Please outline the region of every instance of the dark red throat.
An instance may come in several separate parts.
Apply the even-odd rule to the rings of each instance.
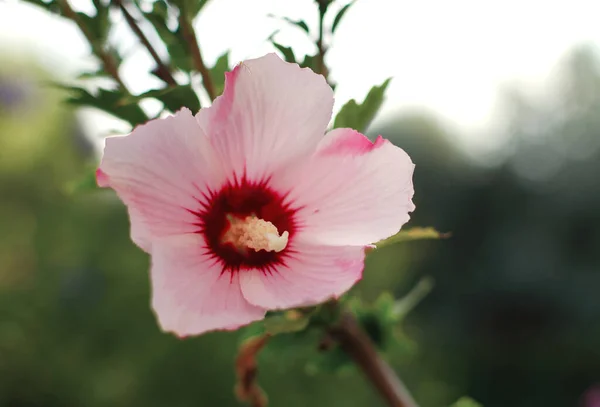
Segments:
[[[293,253],[290,244],[281,252],[273,252],[249,250],[241,250],[228,243],[223,243],[223,238],[230,224],[226,216],[231,215],[242,219],[248,216],[253,215],[274,224],[280,234],[287,230],[289,234],[289,242],[291,242],[297,228],[295,216],[297,209],[291,208],[290,204],[285,202],[285,195],[275,191],[268,186],[268,180],[257,182],[252,182],[245,179],[233,181],[223,186],[220,190],[212,191],[203,197],[203,201],[199,201],[199,209],[193,212],[198,218],[199,233],[204,235],[207,243],[209,254],[222,264],[224,272],[234,272],[252,269],[259,269],[266,273],[272,273],[276,270],[276,266],[285,264],[285,259]]]

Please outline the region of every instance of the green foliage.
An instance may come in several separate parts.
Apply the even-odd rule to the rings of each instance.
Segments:
[[[185,72],[191,72],[193,68],[193,62],[186,47],[187,42],[183,34],[181,27],[178,26],[174,31],[168,28],[167,21],[170,15],[169,11],[169,7],[166,1],[162,0],[158,0],[154,3],[151,11],[143,14],[152,25],[159,36],[166,46],[170,60],[173,66]]]
[[[354,0],[342,7],[335,17],[332,25],[331,32],[334,33],[342,19],[350,7],[354,4],[356,0]]]
[[[355,129],[360,132],[365,132],[371,122],[376,115],[384,100],[384,93],[391,79],[390,77],[380,85],[372,88],[367,95],[363,103],[359,104],[353,99],[346,103],[341,109],[334,121],[334,128],[346,127]]]
[[[54,14],[61,14],[59,5],[58,4],[56,0],[45,1],[41,0],[21,0],[23,1],[40,7]]]
[[[275,48],[282,54],[284,58],[287,62],[294,63],[296,62],[296,58],[293,51],[291,47],[286,47],[276,42],[272,39],[270,41]]]
[[[279,17],[269,13],[268,17],[275,18],[286,22],[294,26],[299,28],[303,31],[308,34],[310,33],[309,28],[305,21],[301,20],[294,20],[290,18],[286,17]]]
[[[110,29],[109,10],[110,6],[101,0],[93,0],[93,3],[96,9],[96,15],[91,17],[84,13],[78,13],[79,17],[85,24],[92,34],[95,40],[100,44],[105,44]]]
[[[310,315],[300,313],[293,311],[289,311],[284,313],[267,317],[263,322],[266,333],[273,335],[297,332],[303,330],[308,326],[310,319]]]
[[[424,277],[415,285],[411,291],[399,300],[394,301],[393,306],[389,311],[395,320],[400,321],[406,317],[431,291],[434,285],[434,280],[429,277]]]
[[[110,78],[110,75],[102,68],[104,67],[100,67],[100,68],[94,71],[88,72],[84,72],[78,75],[76,79],[87,79],[106,78]]]
[[[400,349],[405,353],[411,353],[415,348],[413,341],[406,337],[402,331],[401,324],[406,317],[423,299],[431,290],[434,282],[429,278],[423,278],[403,298],[395,299],[391,293],[383,291],[373,303],[369,304],[358,297],[348,298],[347,305],[356,317],[359,323],[374,343],[381,351],[386,352],[396,349]]]
[[[128,122],[133,126],[144,123],[148,119],[143,110],[133,101],[125,95],[123,91],[119,90],[109,90],[100,88],[95,95],[80,87],[63,85],[57,85],[58,87],[68,91],[70,95],[65,102],[74,106],[87,106],[97,108],[111,114]]]
[[[440,239],[449,237],[451,235],[448,233],[443,233],[439,232],[432,227],[414,227],[409,229],[400,231],[394,235],[378,242],[375,244],[376,248],[380,248],[386,246],[409,241],[419,240]]]
[[[462,397],[457,401],[449,407],[483,407],[483,406],[472,399],[468,397]]]
[[[225,82],[225,74],[229,69],[229,52],[224,52],[217,60],[214,66],[210,70],[210,74],[215,90],[215,94],[219,95],[223,93]]]
[[[96,8],[96,14],[92,16],[82,12],[76,12],[77,18],[81,20],[91,34],[96,43],[102,45],[106,40],[110,29],[109,10],[109,4],[100,0],[93,0],[94,7]],[[42,0],[21,0],[23,1],[40,7],[54,14],[65,15],[61,9],[59,1],[55,0],[46,1]]]
[[[315,0],[315,1],[318,5],[319,9],[319,13],[322,19],[323,15],[324,16],[327,11],[328,7],[333,3],[333,0]]]
[[[300,66],[309,68],[315,72],[319,71],[318,70],[318,57],[317,55],[311,56],[312,55],[307,55],[303,58],[305,59],[300,64]]]
[[[190,21],[194,19],[201,10],[208,2],[208,0],[170,0],[172,4],[176,5],[185,15]]]
[[[304,369],[306,373],[310,375],[325,374],[334,374],[341,375],[350,373],[356,370],[355,369],[352,360],[337,344],[331,344],[329,348],[323,349],[313,353],[306,361]],[[323,342],[322,346],[326,347],[327,342]]]
[[[201,109],[200,102],[196,94],[189,83],[188,85],[180,85],[158,89],[151,90],[133,98],[135,100],[140,100],[146,98],[154,98],[162,102],[166,108],[172,112],[176,112],[183,107],[187,107],[194,113]]]

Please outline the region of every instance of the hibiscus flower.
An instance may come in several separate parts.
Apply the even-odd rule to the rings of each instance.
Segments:
[[[306,68],[285,62],[273,53],[260,58],[246,61],[227,74],[224,92],[210,107],[201,109],[194,117],[186,108],[167,118],[153,120],[136,128],[128,136],[108,138],[97,176],[99,186],[113,188],[129,210],[132,240],[151,256],[152,307],[162,328],[183,337],[213,330],[230,330],[263,318],[266,311],[318,304],[344,293],[361,278],[364,266],[365,247],[396,233],[409,219],[408,213],[414,210],[412,177],[414,165],[404,151],[380,137],[374,143],[353,129],[326,130],[332,114],[333,92],[323,77]]]

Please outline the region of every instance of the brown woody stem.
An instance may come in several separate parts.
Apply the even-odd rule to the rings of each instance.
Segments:
[[[118,66],[112,55],[105,51],[76,12],[72,8],[67,0],[59,0],[58,2],[59,6],[65,17],[71,20],[75,23],[86,38],[91,47],[92,51],[101,61],[105,70],[117,83],[126,94],[130,94],[128,90],[121,78],[118,72]]]
[[[117,4],[124,16],[129,26],[152,57],[157,65],[157,69],[156,73],[158,77],[170,86],[176,86],[177,84],[168,67],[163,62],[156,51],[138,25],[136,21],[126,8],[121,0],[114,0],[114,3]]]
[[[319,19],[319,36],[316,44],[318,49],[318,69],[319,73],[323,75],[327,81],[328,79],[328,73],[329,75],[328,69],[325,63],[325,56],[327,49],[324,43],[324,14],[320,14]]]
[[[416,403],[400,379],[386,361],[381,358],[367,334],[362,330],[353,314],[344,310],[338,324],[329,329],[329,334],[338,342],[341,347],[354,361],[377,390],[390,407],[418,407]]]
[[[216,96],[215,88],[210,73],[205,64],[202,57],[200,47],[196,37],[196,34],[191,22],[187,16],[184,10],[180,10],[179,24],[182,31],[192,57],[195,68],[201,75],[204,87],[211,100],[215,100]]]
[[[240,348],[236,358],[235,367],[237,379],[235,390],[236,395],[239,400],[247,403],[254,407],[267,407],[267,399],[264,392],[257,383],[258,368],[256,359],[259,353],[268,342],[270,335],[266,334],[259,336],[253,337],[245,341]]]

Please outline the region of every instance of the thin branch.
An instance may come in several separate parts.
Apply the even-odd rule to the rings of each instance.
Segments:
[[[237,382],[235,390],[237,398],[241,401],[249,403],[253,407],[267,407],[267,398],[263,391],[256,381],[257,377],[258,371],[256,358],[258,354],[267,343],[271,335],[266,334],[259,336],[253,337],[249,339],[241,345],[236,360],[235,365],[237,378]]]
[[[400,379],[389,365],[379,355],[369,338],[359,325],[352,313],[344,311],[338,324],[329,329],[329,334],[338,342],[341,347],[354,361],[361,369],[390,407],[418,407],[416,403]]]
[[[181,29],[186,43],[187,43],[196,69],[201,75],[204,87],[206,89],[207,93],[211,100],[215,100],[216,96],[215,88],[209,71],[204,63],[201,53],[200,47],[196,37],[196,34],[191,22],[188,18],[184,9],[180,10],[179,23]]]
[[[101,61],[105,70],[117,83],[126,94],[130,94],[127,88],[121,78],[118,72],[118,66],[113,56],[104,50],[79,16],[71,7],[68,0],[58,0],[58,3],[65,17],[71,20],[75,23],[86,38],[92,49],[92,51]]]
[[[317,41],[318,55],[318,67],[319,73],[323,75],[327,81],[329,72],[326,65],[324,60],[327,49],[324,43],[324,11],[320,6],[319,27],[319,36]]]
[[[151,55],[157,65],[157,76],[170,86],[176,86],[177,84],[169,69],[159,56],[156,51],[138,25],[136,21],[126,8],[121,0],[113,0],[119,7],[125,18],[129,26]]]

